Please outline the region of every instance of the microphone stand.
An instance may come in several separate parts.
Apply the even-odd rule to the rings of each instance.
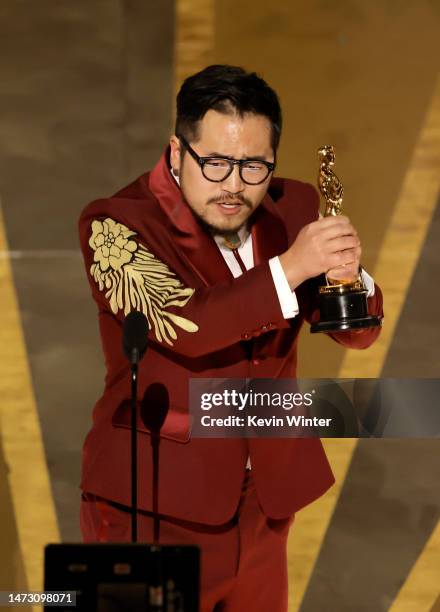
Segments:
[[[159,447],[160,437],[159,433],[155,431],[156,432],[152,432],[151,439],[153,469],[152,492],[152,507],[154,520],[153,527],[153,544],[159,544],[159,539],[160,521],[158,513],[158,499],[159,455]]]
[[[133,348],[131,358],[131,510],[131,541],[136,544],[137,540],[137,470],[137,402],[138,365],[139,359],[139,352],[137,348]]]

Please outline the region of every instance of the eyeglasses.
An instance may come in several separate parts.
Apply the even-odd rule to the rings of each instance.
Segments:
[[[275,163],[259,160],[238,160],[230,158],[216,157],[211,156],[207,157],[200,157],[191,147],[184,137],[177,136],[189,153],[200,166],[203,176],[208,180],[214,182],[221,182],[227,179],[233,171],[235,165],[239,165],[239,171],[240,177],[244,183],[252,185],[257,185],[264,182],[275,167]]]

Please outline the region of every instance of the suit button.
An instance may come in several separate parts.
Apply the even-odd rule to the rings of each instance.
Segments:
[[[260,360],[256,358],[252,359],[252,364],[254,365],[258,365],[260,364]]]
[[[243,340],[249,340],[250,338],[250,334],[246,333],[243,333],[245,334],[241,334],[243,335],[241,336]]]

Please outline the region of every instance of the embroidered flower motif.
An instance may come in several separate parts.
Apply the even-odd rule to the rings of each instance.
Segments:
[[[91,266],[90,273],[101,291],[105,291],[105,296],[108,300],[112,311],[116,314],[122,309],[126,316],[131,310],[142,311],[147,317],[150,327],[155,334],[158,341],[164,341],[171,346],[177,337],[174,325],[192,334],[200,329],[195,323],[168,310],[172,308],[185,306],[194,293],[194,289],[186,288],[169,268],[145,247],[134,240],[129,239],[137,234],[109,217],[102,221],[94,220],[91,225],[92,233],[88,243],[94,252],[94,262]]]
[[[125,264],[130,262],[134,253],[137,249],[137,243],[128,237],[136,235],[125,226],[115,222],[112,218],[108,218],[103,221],[94,220],[92,223],[92,235],[88,243],[94,251],[94,261],[98,263],[102,272],[108,271],[109,267],[114,270],[118,270]]]

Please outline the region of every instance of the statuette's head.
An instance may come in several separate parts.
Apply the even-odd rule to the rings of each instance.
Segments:
[[[326,145],[318,149],[318,154],[321,165],[322,164],[329,166],[333,166],[335,162],[335,156],[333,147],[330,145]]]
[[[226,233],[235,232],[245,224],[253,212],[258,207],[267,191],[275,165],[276,154],[281,132],[281,111],[277,95],[256,73],[247,73],[241,68],[214,64],[185,80],[177,97],[177,115],[175,132],[170,141],[171,154],[170,161],[174,174],[178,174],[181,188],[186,201],[199,220],[215,233]]]

